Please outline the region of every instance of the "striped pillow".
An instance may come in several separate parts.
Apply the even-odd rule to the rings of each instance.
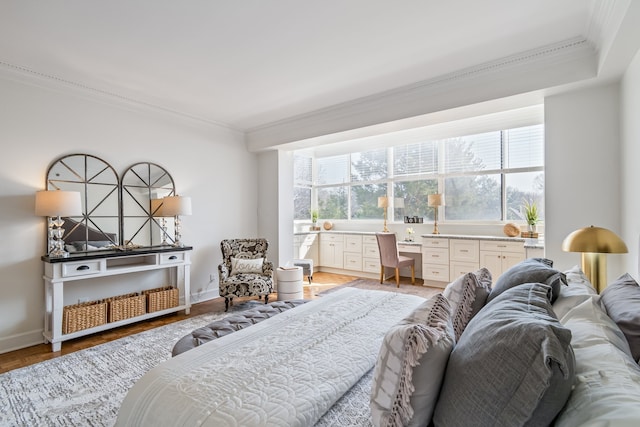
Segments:
[[[425,426],[429,424],[438,396],[448,359],[455,342],[451,316],[451,308],[446,298],[441,294],[437,294],[418,307],[413,313],[390,329],[385,336],[378,357],[374,372],[370,403],[373,425],[378,426],[403,426],[408,425]]]

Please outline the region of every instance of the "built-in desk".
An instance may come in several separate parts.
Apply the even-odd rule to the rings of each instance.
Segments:
[[[495,281],[510,266],[526,258],[544,256],[544,248],[541,241],[516,237],[461,235],[439,235],[427,234],[417,237],[415,241],[397,240],[398,252],[405,256],[409,256],[415,259],[416,277],[423,279],[428,286],[445,287],[448,283],[466,272],[475,271],[481,266],[489,268]],[[380,262],[375,232],[332,231],[319,231],[320,255],[317,265],[319,271],[341,274],[353,274],[361,277],[378,278],[380,271]],[[402,276],[411,276],[408,268],[401,271]]]

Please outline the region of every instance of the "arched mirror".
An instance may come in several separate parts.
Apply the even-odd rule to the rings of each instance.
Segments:
[[[81,193],[82,209],[82,216],[61,218],[65,221],[63,227],[65,231],[63,238],[65,242],[65,248],[68,252],[89,251],[105,249],[112,249],[120,244],[119,239],[120,215],[119,194],[119,181],[118,176],[113,167],[98,157],[86,154],[71,154],[60,158],[53,162],[47,172],[47,190],[55,190],[76,191]]]
[[[173,244],[173,219],[162,217],[162,198],[175,195],[175,186],[171,175],[162,167],[153,163],[138,163],[133,165],[123,173],[121,185],[123,245],[128,246],[132,245],[139,246],[156,246],[166,244]]]

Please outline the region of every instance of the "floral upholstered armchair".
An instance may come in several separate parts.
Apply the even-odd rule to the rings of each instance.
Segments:
[[[268,241],[262,237],[252,239],[229,239],[220,241],[223,261],[218,267],[219,277],[219,295],[225,298],[225,311],[227,311],[230,304],[233,305],[233,297],[254,296],[265,297],[265,304],[268,303],[269,294],[273,291],[273,263],[266,260],[268,245]]]

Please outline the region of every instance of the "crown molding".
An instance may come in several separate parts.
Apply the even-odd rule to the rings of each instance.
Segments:
[[[584,36],[541,47],[467,68],[431,79],[354,100],[250,129],[246,135],[249,151],[258,151],[275,148],[281,144],[299,141],[319,136],[378,124],[513,95],[539,90],[596,76],[597,53],[592,44]]]
[[[108,104],[144,112],[148,112],[158,115],[168,116],[189,124],[209,127],[222,128],[235,132],[244,132],[230,125],[179,111],[160,105],[123,95],[113,91],[98,89],[80,82],[74,81],[19,65],[0,60],[0,78],[4,78],[46,89],[60,91],[64,93],[73,92],[77,95],[93,101],[98,100]]]

